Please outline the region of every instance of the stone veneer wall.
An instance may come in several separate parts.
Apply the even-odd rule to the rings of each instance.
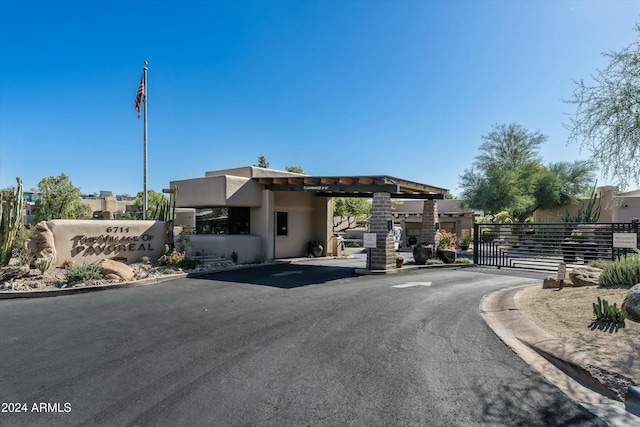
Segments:
[[[392,230],[388,230],[388,221],[392,220],[392,211],[390,193],[374,193],[372,207],[372,217],[370,227],[370,233],[376,233],[376,247],[369,250],[368,255],[367,264],[371,270],[389,270],[395,268],[395,258],[394,239]]]
[[[434,245],[434,248],[437,248],[439,242],[438,233],[439,230],[435,227],[438,220],[438,210],[436,200],[425,200],[423,204],[423,209],[421,229],[419,242],[426,242]]]

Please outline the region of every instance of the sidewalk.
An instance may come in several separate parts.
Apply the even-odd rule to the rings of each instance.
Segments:
[[[621,426],[640,425],[640,399],[638,395],[638,388],[630,388],[624,403],[619,401],[620,385],[615,383],[616,374],[594,370],[597,363],[584,356],[578,354],[560,340],[541,329],[519,311],[514,300],[515,294],[524,287],[519,287],[502,290],[486,296],[481,303],[480,310],[483,317],[499,338],[526,362],[541,373],[547,380],[555,385],[571,398],[612,426]]]

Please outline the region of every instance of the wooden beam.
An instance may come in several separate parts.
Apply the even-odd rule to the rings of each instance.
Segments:
[[[345,185],[352,185],[355,183],[355,179],[346,177],[342,177],[338,179],[338,184]]]
[[[320,181],[320,184],[327,185],[334,185],[337,183],[337,179],[333,178],[322,177]]]
[[[319,184],[319,180],[316,178],[307,177],[303,178],[303,183],[306,185],[317,185]]]

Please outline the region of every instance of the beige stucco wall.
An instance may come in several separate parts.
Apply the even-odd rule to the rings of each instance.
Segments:
[[[262,247],[262,237],[255,235],[232,235],[196,234],[191,236],[191,247],[190,254],[202,256],[212,256],[220,258],[229,259],[234,251],[238,254],[238,263],[250,263],[265,260]]]
[[[176,198],[176,207],[186,208],[187,207],[195,208],[204,207],[221,207],[225,206],[238,207],[256,207],[261,205],[262,199],[262,186],[249,178],[233,176],[210,176],[212,177],[197,178],[170,182],[171,188],[178,187],[178,194]]]
[[[578,212],[581,208],[586,208],[590,199],[585,198],[573,205],[567,205],[552,209],[538,209],[534,214],[534,222],[562,222],[562,220],[568,212],[571,217],[576,216]],[[597,222],[613,222],[613,212],[615,208],[613,197],[618,188],[611,186],[603,186],[596,189],[596,193],[600,194],[601,209],[600,215]]]
[[[118,201],[116,197],[109,196],[102,199],[82,199],[82,203],[84,203],[90,206],[92,212],[101,211],[111,212],[113,214],[123,214],[134,205],[134,200],[122,200]]]
[[[195,213],[195,209],[191,208],[176,208],[175,212],[174,225],[177,226],[195,228],[196,224]]]
[[[274,209],[273,218],[275,222],[275,212],[288,212],[288,232],[286,236],[275,236],[274,249],[274,258],[281,258],[300,257],[306,255],[308,242],[314,240],[320,241],[326,251],[331,235],[330,218],[328,214],[331,200],[325,197],[316,197],[314,192],[274,192]],[[275,224],[272,223],[272,230],[275,230]]]
[[[623,196],[614,198],[613,209],[612,222],[630,222],[635,219],[640,218],[640,196],[639,192],[624,193],[626,194]]]
[[[156,221],[97,220],[53,220],[47,222],[47,226],[54,236],[56,255],[55,265],[61,265],[66,259],[73,259],[78,264],[95,262],[107,258],[120,258],[122,262],[130,263],[139,261],[144,255],[155,260],[161,255],[164,249],[164,222]]]

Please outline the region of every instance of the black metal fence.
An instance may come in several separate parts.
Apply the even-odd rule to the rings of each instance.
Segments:
[[[623,245],[629,246],[629,242],[633,240],[633,236],[627,236],[635,234],[635,246],[640,248],[640,236],[638,222],[628,223],[526,223],[502,224],[474,224],[474,264],[502,267],[519,267],[546,270],[555,270],[561,262],[571,265],[584,265],[596,260],[612,260],[626,253],[635,251],[628,247],[613,247]],[[614,234],[617,240],[614,246]]]

